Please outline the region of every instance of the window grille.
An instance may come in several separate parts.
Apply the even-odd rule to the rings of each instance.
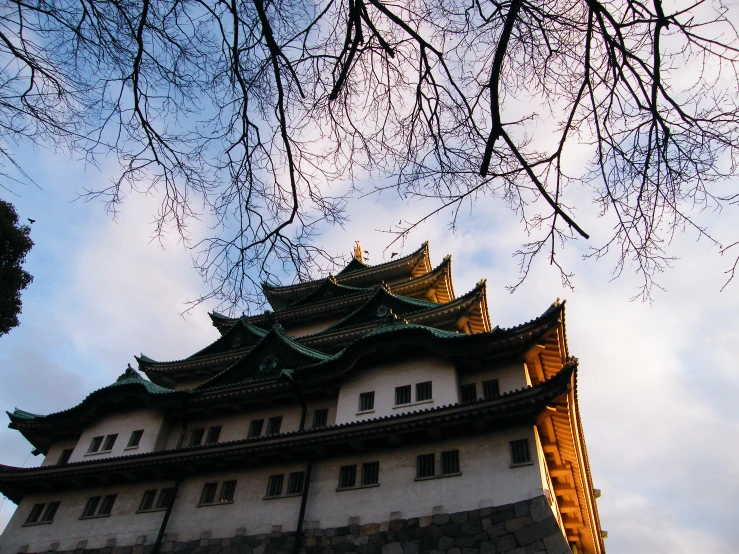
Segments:
[[[395,389],[395,406],[400,405],[407,404],[411,402],[411,388],[410,384],[405,386],[397,387]]]
[[[328,413],[328,409],[319,409],[314,412],[313,423],[312,428],[322,428],[327,426]]]
[[[441,452],[441,473],[444,474],[459,473],[459,450],[455,450],[451,451]]]
[[[417,458],[417,478],[431,477],[435,475],[435,456],[432,452],[431,454],[419,455]]]
[[[97,496],[89,498],[84,509],[81,517],[86,518],[94,516],[98,505],[100,501],[101,497]]]
[[[174,494],[174,488],[163,488],[160,492],[156,506],[157,509],[164,509],[168,508],[173,500]]]
[[[97,452],[100,450],[100,445],[101,447],[104,437],[102,436],[98,436],[93,438],[90,445],[88,449],[88,453],[92,453]]]
[[[251,421],[248,433],[248,438],[252,438],[261,436],[263,428],[264,419],[259,419],[257,420],[253,420]]]
[[[432,400],[432,381],[427,382],[419,383],[416,384],[416,401]]]
[[[200,504],[211,504],[214,502],[217,489],[217,483],[206,483],[203,488],[200,499]]]
[[[359,397],[359,411],[366,411],[374,409],[374,399],[375,395],[374,391],[369,392],[361,393]]]
[[[209,428],[205,444],[213,444],[218,443],[220,436],[222,426],[214,426]]]
[[[196,428],[191,431],[189,446],[191,447],[195,446],[199,446],[202,442],[205,430],[202,428]]]
[[[72,453],[73,453],[73,449],[67,449],[63,450],[60,457],[58,461],[58,465],[65,465],[68,463]]]
[[[286,494],[298,494],[303,492],[304,485],[305,479],[305,472],[296,472],[290,474],[288,481],[287,489]]]
[[[29,514],[25,523],[30,524],[36,523],[39,519],[44,508],[45,504],[35,504],[31,510]]]
[[[152,509],[156,494],[157,490],[147,490],[143,494],[138,511],[147,511]]]
[[[267,431],[267,435],[272,435],[279,434],[281,426],[282,420],[282,416],[277,416],[269,419],[268,424]]]
[[[60,501],[55,501],[57,502],[52,502],[48,504],[46,509],[43,514],[40,521],[44,523],[51,523],[60,505]]]
[[[362,486],[377,484],[379,479],[379,462],[372,462],[363,464],[362,471]]]
[[[282,495],[282,488],[284,479],[284,475],[273,475],[269,477],[266,497],[276,497]]]
[[[499,382],[497,378],[492,380],[485,381],[481,384],[483,384],[483,391],[485,399],[489,399],[496,398],[500,396],[499,387]]]
[[[127,448],[133,448],[138,447],[144,431],[142,429],[133,431],[127,444]]]
[[[111,451],[117,439],[118,434],[111,434],[106,437],[105,440],[102,450],[105,451]]]
[[[471,383],[469,384],[465,384],[460,387],[461,398],[461,402],[464,403],[473,402],[477,400],[476,383]]]
[[[521,439],[521,440],[510,441],[511,461],[512,465],[529,463],[531,460],[529,450],[528,439]]]
[[[339,488],[345,488],[354,487],[356,483],[356,473],[357,465],[349,465],[347,466],[343,466],[340,468],[339,483]]]
[[[117,495],[106,495],[102,501],[100,509],[98,513],[99,516],[103,516],[110,515],[112,510],[113,505],[116,499]]]
[[[221,487],[220,502],[223,503],[233,502],[235,490],[237,482],[235,479],[230,481],[224,481]]]

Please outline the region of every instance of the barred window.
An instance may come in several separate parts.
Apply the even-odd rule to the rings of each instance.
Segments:
[[[190,435],[189,446],[191,447],[195,446],[199,446],[202,442],[205,430],[204,428],[197,428],[192,430]]]
[[[174,488],[164,488],[160,491],[156,506],[157,509],[165,509],[169,507],[172,502],[174,498]]]
[[[139,506],[138,511],[147,511],[152,509],[155,498],[157,491],[155,490],[146,490],[143,495]]]
[[[133,448],[138,447],[144,431],[142,430],[136,430],[132,432],[127,445],[127,448]]]
[[[366,411],[374,409],[374,399],[375,395],[374,391],[369,392],[361,393],[359,397],[359,411]]]
[[[427,382],[419,383],[416,384],[416,401],[432,400],[432,381]]]
[[[88,449],[88,453],[92,453],[97,452],[99,451],[103,441],[104,437],[102,436],[98,436],[93,438],[90,445]]]
[[[107,495],[103,498],[98,515],[101,516],[106,516],[111,514],[112,508],[116,499],[117,495],[113,494],[114,495]]]
[[[461,402],[464,403],[473,402],[477,400],[476,383],[471,383],[469,384],[461,385],[460,389],[461,397]]]
[[[205,444],[214,444],[218,442],[220,437],[222,426],[214,426],[209,428]]]
[[[95,514],[99,503],[100,503],[101,496],[96,496],[89,498],[84,509],[81,517],[86,518],[93,517]]]
[[[435,475],[435,455],[432,453],[417,456],[417,478],[431,477]]]
[[[282,488],[284,479],[284,475],[273,475],[269,477],[267,490],[266,497],[276,497],[282,495]]]
[[[349,465],[347,466],[343,466],[340,468],[339,483],[338,488],[347,488],[354,487],[356,483],[356,473],[357,465]]]
[[[303,492],[304,485],[305,479],[305,472],[296,472],[290,474],[288,481],[287,489],[286,494],[298,494]]]
[[[269,419],[268,424],[267,431],[266,435],[272,435],[279,434],[283,417],[281,416],[277,416]]]
[[[511,464],[515,465],[529,463],[531,460],[529,450],[528,439],[521,439],[521,440],[510,441],[511,460]]]
[[[220,502],[223,503],[233,502],[235,490],[237,482],[236,480],[231,480],[229,481],[224,481],[221,487]]]
[[[395,389],[395,406],[400,405],[407,404],[411,402],[411,388],[410,384],[405,386],[397,387]]]
[[[105,440],[102,450],[105,451],[111,451],[117,439],[118,435],[119,434],[111,434],[106,437]]]
[[[492,380],[485,381],[481,384],[483,384],[483,393],[485,399],[490,399],[495,398],[500,396],[499,387],[499,382],[497,378]]]
[[[218,484],[216,483],[205,483],[201,495],[199,504],[201,505],[210,504],[214,503]]]
[[[326,427],[328,418],[328,409],[319,409],[314,412],[313,419],[313,423],[312,428],[316,429],[317,428],[321,428]]]
[[[364,463],[362,467],[362,481],[361,483],[363,486],[377,484],[379,480],[379,462],[372,462],[370,463]]]
[[[51,523],[60,505],[60,501],[56,501],[48,504],[42,516],[40,521],[44,523]]]
[[[248,433],[248,438],[252,438],[261,436],[262,434],[264,419],[258,419],[251,421]]]
[[[446,451],[441,453],[441,474],[459,473],[459,450],[454,450],[452,451]]]
[[[68,463],[71,456],[73,452],[73,449],[66,449],[64,450],[63,450],[57,463],[59,465],[65,465]]]
[[[38,522],[42,512],[45,504],[35,504],[31,510],[27,518],[25,524],[32,524]]]

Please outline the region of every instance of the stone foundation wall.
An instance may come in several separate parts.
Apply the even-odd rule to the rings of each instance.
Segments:
[[[306,529],[301,542],[300,554],[532,554],[536,553],[567,554],[571,551],[543,495],[533,499],[512,504],[453,513],[406,519],[396,519],[385,523],[355,524],[336,528]],[[169,540],[161,545],[160,554],[294,554],[296,532],[283,532],[276,530],[270,534],[250,535],[243,534],[225,538],[209,538],[205,532],[202,539],[185,542]],[[110,546],[100,549],[79,548],[56,554],[152,554],[153,545],[117,547],[109,542]]]

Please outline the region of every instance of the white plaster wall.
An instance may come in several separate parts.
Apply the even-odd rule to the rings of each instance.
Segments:
[[[120,412],[102,417],[86,428],[83,432],[70,458],[70,463],[86,460],[94,460],[111,457],[136,454],[153,451],[163,420],[163,414],[155,410],[149,409],[139,409],[129,412]],[[117,433],[118,437],[111,452],[86,454],[93,438],[97,436],[105,436]],[[143,434],[138,447],[130,449],[125,448],[134,430],[144,430]]]
[[[44,466],[57,464],[64,449],[74,449],[78,443],[78,439],[69,439],[56,442],[50,448],[41,465]]]
[[[294,337],[299,337],[314,334],[320,332],[337,323],[341,319],[332,319],[328,320],[319,321],[304,325],[300,325],[292,327],[285,325],[285,331],[286,335]]]
[[[347,376],[341,384],[338,399],[336,420],[337,424],[411,412],[446,405],[458,403],[458,396],[456,372],[453,364],[446,360],[434,357],[422,357],[417,359],[377,365],[373,367],[358,368]],[[415,404],[415,384],[432,380],[432,400]],[[395,407],[395,387],[410,385],[413,404]],[[374,411],[358,413],[360,393],[375,391]]]
[[[499,383],[499,390],[501,394],[523,388],[531,384],[529,380],[524,362],[519,362],[500,366],[475,370],[466,370],[459,375],[459,386],[475,382],[476,384],[477,395],[479,399],[483,398],[483,389],[482,382],[493,379],[498,379]]]

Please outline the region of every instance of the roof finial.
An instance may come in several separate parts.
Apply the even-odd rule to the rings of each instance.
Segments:
[[[360,242],[355,240],[354,257],[355,258],[363,262],[364,260],[362,248],[360,244]]]

